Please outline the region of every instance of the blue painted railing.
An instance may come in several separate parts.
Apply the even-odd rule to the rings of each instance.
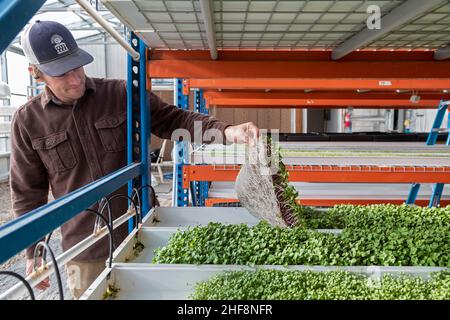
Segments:
[[[102,198],[108,195],[127,183],[131,179],[143,173],[143,166],[139,163],[135,163],[127,166],[68,194],[48,204],[34,210],[4,225],[0,226],[0,263],[2,263],[33,244]]]

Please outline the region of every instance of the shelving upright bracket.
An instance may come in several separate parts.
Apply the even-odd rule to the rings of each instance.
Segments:
[[[189,205],[189,190],[183,188],[183,165],[188,164],[189,162],[189,142],[185,141],[178,141],[174,143],[173,154],[174,171],[173,188],[173,192],[172,203],[174,207],[183,207]],[[189,110],[189,88],[186,88],[186,85],[182,79],[175,79],[174,87],[174,101],[177,107],[185,110]]]
[[[145,215],[150,209],[149,191],[147,187],[150,183],[151,165],[149,149],[150,137],[150,116],[146,88],[147,63],[146,54],[146,46],[142,40],[138,38],[134,32],[130,32],[130,44],[134,49],[140,53],[140,60],[136,61],[128,54],[127,105],[127,160],[128,164],[138,162],[142,163],[143,172],[141,176],[135,178],[128,183],[128,193],[130,197],[133,193],[133,189],[137,190],[141,201],[141,212]],[[134,225],[133,219],[130,219],[128,226],[130,233]]]
[[[208,197],[209,185],[209,181],[196,181],[191,183],[191,187],[193,194],[193,206],[205,206],[205,201]],[[210,114],[206,106],[206,102],[204,98],[202,89],[196,89],[194,93],[194,111],[205,114]]]

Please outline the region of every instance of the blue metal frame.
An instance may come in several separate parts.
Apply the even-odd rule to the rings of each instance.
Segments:
[[[438,183],[434,185],[433,189],[433,193],[430,199],[429,205],[430,209],[432,207],[436,207],[439,205],[442,194],[444,188],[444,184],[442,183]]]
[[[206,108],[206,104],[205,100],[203,96],[203,90],[201,89],[196,89],[194,92],[194,111],[197,112],[204,114],[209,114],[209,110]]]
[[[426,142],[427,145],[435,145],[439,136],[439,132],[447,110],[449,101],[445,101],[441,100],[431,129]],[[441,183],[437,183],[433,188],[433,192],[429,202],[429,207],[435,207],[439,205],[442,194],[445,185]],[[406,204],[411,205],[415,203],[421,184],[415,182],[411,187]],[[450,130],[449,131],[446,145],[450,145]],[[448,115],[448,121],[447,128],[450,129],[450,113]]]
[[[421,185],[419,183],[416,183],[412,184],[406,203],[406,204],[411,205],[415,203]]]
[[[446,143],[447,146],[450,146],[450,113],[449,111],[448,116],[447,128],[449,132],[448,131],[448,135]]]
[[[35,0],[31,1],[17,0],[0,0],[0,28],[1,32],[0,43],[0,53],[2,53],[9,45],[26,24],[41,7],[45,2],[45,0]]]
[[[12,257],[19,252],[25,249],[87,208],[103,197],[108,195],[127,183],[131,179],[141,174],[143,170],[141,163],[135,163],[127,166],[96,181],[82,187],[48,204],[34,210],[4,225],[0,226],[0,264]]]
[[[173,189],[173,196],[172,200],[173,206],[178,207],[183,207],[189,205],[189,189],[183,189],[183,165],[188,164],[189,160],[188,153],[188,142],[183,141],[181,142],[175,142],[173,153],[174,170]],[[183,83],[182,79],[175,79],[175,91],[174,95],[176,106],[184,110],[189,110],[189,95],[183,95]]]
[[[439,104],[437,113],[430,132],[426,143],[428,145],[432,145],[436,144],[439,133],[439,130],[441,126],[446,112],[448,107],[447,101],[443,101],[441,100],[440,104]]]
[[[139,190],[139,196],[141,200],[141,211],[144,217],[150,209],[148,188],[142,187],[149,185],[151,170],[150,154],[148,144],[150,140],[150,118],[146,87],[146,76],[147,72],[146,67],[146,47],[142,40],[137,37],[132,31],[130,34],[130,44],[134,49],[140,53],[141,60],[135,62],[128,53],[127,105],[127,121],[128,125],[127,132],[128,147],[127,152],[127,160],[129,164],[135,162],[141,162],[145,170],[140,178],[134,179],[128,183],[128,193],[130,197],[134,189]],[[129,233],[134,228],[134,218],[131,218],[128,224]]]
[[[147,58],[146,56],[147,48],[142,40],[139,40],[140,44],[139,50],[141,59],[140,60],[139,75],[140,79],[139,84],[140,109],[141,127],[141,156],[140,161],[143,166],[144,170],[141,176],[141,186],[147,186],[151,184],[151,154],[149,146],[151,137],[151,115],[149,111],[151,107],[147,98],[147,90],[146,86],[147,76]],[[143,217],[147,214],[152,204],[150,204],[149,189],[145,187],[142,188],[141,201]]]
[[[209,186],[209,182],[205,181],[194,181],[193,184],[193,206],[205,206],[205,201],[208,196]],[[205,114],[209,114],[209,110],[206,108],[206,104],[205,100],[203,96],[203,89],[196,89],[194,92],[194,111]]]

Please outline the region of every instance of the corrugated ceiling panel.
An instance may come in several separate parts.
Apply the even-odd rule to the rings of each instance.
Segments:
[[[246,0],[236,1],[214,0],[213,3],[217,42],[220,49],[239,46],[244,48],[265,47],[272,45],[281,47],[320,48],[337,46],[365,28],[367,6],[374,4],[380,6],[383,16],[407,0],[380,1],[374,0],[344,0],[276,1]],[[146,33],[147,40],[151,38],[158,46],[169,48],[199,48],[207,47],[205,28],[199,2],[198,0],[133,0],[102,0],[123,23],[135,30],[150,30],[154,28],[160,32]],[[370,44],[370,48],[380,48],[384,46],[391,48],[426,46],[428,47],[445,45],[449,41],[450,27],[450,1],[443,1],[442,6],[420,16]]]

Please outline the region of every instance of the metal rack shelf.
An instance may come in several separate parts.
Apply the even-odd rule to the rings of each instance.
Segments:
[[[373,183],[368,184],[360,183],[355,184],[341,183],[320,183],[292,182],[291,184],[299,194],[299,204],[309,206],[327,207],[339,204],[345,204],[364,205],[384,203],[399,204],[403,204],[407,198],[410,190],[410,184],[395,184]],[[212,182],[209,188],[208,198],[204,200],[206,206],[212,206],[225,203],[238,202],[233,182]],[[415,204],[422,206],[427,206],[433,193],[433,184],[422,184],[421,193],[417,198]],[[450,204],[450,195],[443,195],[440,203],[442,207]]]
[[[417,182],[426,183],[450,183],[450,167],[424,166],[420,167],[414,166],[377,166],[355,165],[349,166],[327,165],[286,165],[286,169],[289,173],[289,180],[299,182],[319,182],[323,183],[330,182],[353,183],[413,183]],[[240,165],[185,165],[183,168],[183,187],[188,188],[191,181],[235,181],[240,169]]]

